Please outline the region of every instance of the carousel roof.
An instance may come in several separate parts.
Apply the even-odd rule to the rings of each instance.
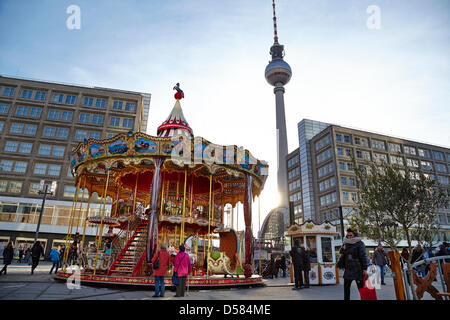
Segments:
[[[180,102],[180,99],[176,99],[175,104],[168,118],[158,127],[157,132],[158,137],[170,137],[180,135],[184,135],[190,138],[193,138],[193,131],[186,120],[183,113]]]

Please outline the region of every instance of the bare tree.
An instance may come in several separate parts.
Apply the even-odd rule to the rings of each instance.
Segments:
[[[407,263],[407,271],[410,279],[412,279],[412,244],[413,238],[429,246],[438,229],[437,218],[439,208],[449,202],[447,193],[442,191],[437,182],[421,171],[412,171],[407,167],[400,167],[396,165],[390,165],[385,162],[368,162],[364,165],[357,165],[354,160],[357,186],[359,193],[359,199],[357,203],[357,212],[350,217],[350,224],[360,230],[362,235],[374,241],[387,243],[391,249],[398,252],[398,245],[402,239],[406,239],[407,244],[410,254]],[[410,281],[413,298],[417,300],[413,281]]]

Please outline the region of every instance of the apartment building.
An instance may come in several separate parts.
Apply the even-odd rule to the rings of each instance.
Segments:
[[[42,218],[39,237],[48,251],[62,243],[67,230],[68,220],[75,191],[74,180],[70,170],[68,158],[69,152],[79,143],[87,139],[106,139],[123,132],[134,131],[146,132],[151,97],[149,93],[136,92],[106,88],[76,85],[0,76],[0,242],[14,241],[17,249],[19,244],[29,244],[33,242],[43,196],[40,192],[42,188],[41,181],[50,185],[56,183],[56,189],[47,198]],[[89,214],[94,215],[99,209],[99,205],[94,199]],[[88,234],[95,235],[95,231],[89,229]]]

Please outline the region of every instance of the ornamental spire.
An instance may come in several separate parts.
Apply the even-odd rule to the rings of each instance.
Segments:
[[[273,0],[273,15],[274,31],[274,43],[278,43],[277,25],[277,21],[275,7],[275,0]]]

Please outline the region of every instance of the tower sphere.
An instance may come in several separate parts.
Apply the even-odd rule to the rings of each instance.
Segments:
[[[265,77],[268,83],[275,86],[280,83],[284,86],[288,83],[292,75],[292,72],[289,64],[282,59],[273,59],[267,66],[265,70]]]

